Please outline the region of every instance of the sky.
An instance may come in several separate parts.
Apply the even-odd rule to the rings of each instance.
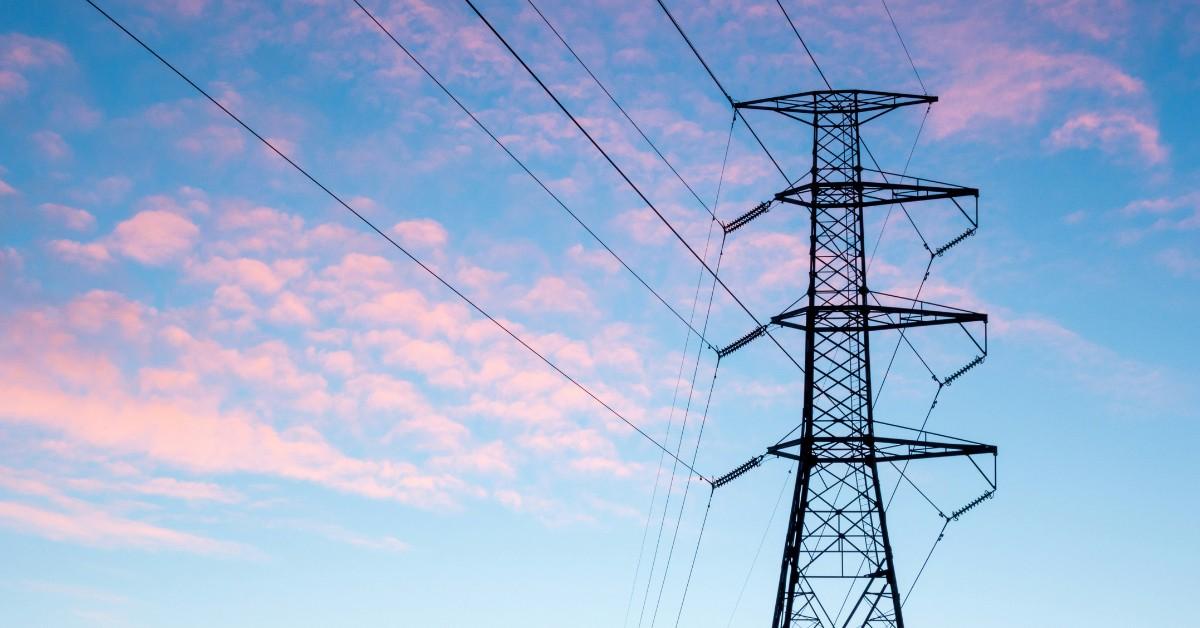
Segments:
[[[7,3],[0,24],[0,560],[0,624],[8,626],[761,626],[770,621],[793,467],[773,459],[715,492],[499,329],[268,150],[84,2]],[[904,608],[911,626],[1188,626],[1197,579],[1197,333],[1189,313],[1200,305],[1200,132],[1193,119],[1200,69],[1200,5],[1182,1],[1038,0],[999,3],[890,1],[919,81],[880,2],[783,2],[834,87],[937,94],[937,104],[891,112],[863,128],[881,168],[980,188],[980,231],[937,258],[921,287],[928,252],[967,228],[948,206],[867,211],[871,288],[989,313],[987,360],[938,394],[932,430],[999,446],[997,493],[949,526]],[[794,428],[800,413],[802,375],[767,338],[720,360],[672,312],[692,320],[710,344],[723,347],[755,326],[463,3],[369,0],[363,2],[595,234],[594,238],[462,112],[349,0],[104,0],[104,8],[357,211],[640,429],[710,478],[736,467]],[[772,197],[785,183],[654,1],[538,2],[538,6],[680,174],[675,176],[524,0],[483,0],[478,6],[692,248],[760,320],[785,310],[807,287],[807,220],[796,208],[778,207],[722,240],[720,224]],[[820,78],[774,1],[673,1],[667,3],[734,99],[820,89]],[[967,461],[914,462],[909,473],[934,504],[902,484],[889,515],[901,590],[911,585],[943,519],[988,489]],[[938,386],[906,345],[898,351],[875,410],[879,420],[919,426]],[[782,117],[750,111],[749,120],[786,173],[809,169],[811,131]],[[910,336],[934,375],[944,378],[978,353],[960,334],[935,328]],[[877,380],[898,340],[883,333],[873,344]],[[776,331],[781,347],[799,355],[801,334]]]

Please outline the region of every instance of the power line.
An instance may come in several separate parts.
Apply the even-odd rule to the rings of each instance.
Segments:
[[[651,628],[654,626],[660,606],[680,528],[691,484],[687,482],[684,486],[674,530],[668,552],[664,571],[651,620]],[[709,413],[720,365],[720,356],[718,355],[713,368],[713,372],[692,457],[692,464],[695,464]],[[700,357],[698,353],[691,383],[691,390],[685,410],[685,418],[690,409],[699,367]],[[713,306],[716,289],[715,280],[710,291],[706,315],[706,327]],[[725,242],[725,235],[723,231],[717,264],[717,270],[719,273]],[[715,486],[710,483],[710,487],[715,491]],[[711,492],[709,505],[711,505]],[[689,570],[689,583],[691,575]]]
[[[886,0],[880,0],[883,6],[896,35],[900,42],[906,56],[922,89],[923,93],[928,95],[928,90],[915,64],[904,39],[891,12]]]
[[[776,0],[776,3],[797,37],[807,55],[818,73],[828,89],[833,90],[832,85],[817,62],[813,54],[790,16],[782,4],[781,0]]]
[[[661,0],[657,0],[659,5],[713,81],[732,107],[735,101],[716,76],[710,67],[669,9]],[[734,113],[743,123],[775,167],[788,184],[791,185],[793,181],[784,171],[778,162],[747,120],[735,106]]]
[[[696,544],[683,591],[681,597],[680,605],[674,627],[675,628],[679,627],[683,611],[697,561],[699,551],[704,534],[709,513],[710,513],[712,500],[716,489],[710,486],[710,493],[698,535]]]
[[[641,626],[653,581],[654,572],[661,545],[677,471],[677,465],[673,464],[665,496],[663,509],[647,580],[646,589],[639,615],[638,625]],[[676,456],[681,453],[693,399],[695,394],[697,377],[702,359],[702,351],[698,348],[692,375],[689,382],[688,395],[683,414],[676,451]],[[663,574],[664,584],[670,567],[670,560],[674,547],[674,541],[681,523],[683,506],[686,502],[688,483],[685,487],[681,502],[680,513],[675,522],[675,531]],[[710,319],[716,284],[714,280],[704,318],[703,328],[706,332]],[[698,276],[693,305],[693,315],[700,296],[705,274],[701,268]],[[705,251],[705,258],[711,243],[713,228],[717,221],[710,222]],[[721,257],[723,256],[724,234],[723,230],[716,270],[719,274]],[[702,421],[696,444],[696,451],[693,455],[693,465],[699,448],[704,425]],[[686,362],[687,346],[681,360],[681,368]],[[717,367],[714,367],[712,384],[715,388]],[[652,627],[659,607],[657,602],[651,624]],[[674,414],[676,399],[672,401],[672,417]],[[680,381],[677,377],[676,393],[678,393]],[[719,366],[719,356],[715,365]],[[711,399],[711,387],[708,399]],[[659,600],[661,602],[661,588]]]
[[[584,385],[567,373],[467,296],[420,259],[397,242],[298,164],[251,127],[163,57],[154,49],[134,34],[115,18],[91,0],[84,0],[113,24],[234,121],[368,227],[446,288],[491,322],[548,366],[554,370],[616,417],[658,448],[674,458],[692,473],[704,481],[709,480],[686,462],[671,454],[669,450]]]
[[[715,220],[717,218],[714,209],[710,208],[661,151],[617,100],[611,92],[589,67],[532,0],[527,0],[528,3],[564,46],[627,120],[637,131],[642,138],[692,195]]]
[[[564,202],[559,196],[518,157],[441,81],[405,46],[398,40],[384,24],[358,0],[353,1],[372,22],[421,69],[426,76],[438,86],[445,95],[449,98],[527,174],[573,219],[598,243],[666,307],[681,322],[700,337],[701,341],[715,350],[712,344],[705,338],[637,272],[616,253],[600,236],[571,209]]]
[[[683,494],[680,501],[679,512],[676,518],[675,527],[669,548],[665,567],[650,624],[651,628],[655,625],[676,543],[686,505],[691,484],[690,480],[685,482]],[[719,356],[714,367],[713,374],[692,458],[692,464],[695,464],[710,408],[720,363]],[[694,554],[698,554],[700,540],[703,534],[703,523]],[[710,489],[709,508],[711,505],[711,498],[716,488],[710,483]],[[691,572],[695,564],[693,557],[693,562],[689,571],[688,580],[690,584]],[[709,507],[706,507],[705,516],[706,521]],[[683,595],[686,597],[686,587]],[[680,613],[682,612],[682,599]]]
[[[645,524],[632,586],[623,625],[628,625],[628,617],[637,587],[638,577],[645,550],[645,544],[654,508],[655,499],[659,486],[664,458],[660,455],[659,465],[656,471],[655,483],[650,507]],[[734,124],[737,120],[731,120],[726,146],[723,155],[722,165],[715,196],[713,203],[714,211],[719,206],[732,138]],[[655,550],[650,572],[647,576],[647,590],[639,616],[639,626],[643,618],[645,605],[653,578],[653,568],[661,542],[662,534],[662,524],[656,537]],[[702,268],[698,274],[694,296],[692,314],[694,318],[696,304],[699,299],[705,276]],[[688,353],[688,345],[685,341],[684,352],[681,356],[680,367],[674,391],[677,395]],[[706,309],[704,326],[706,331],[710,319],[716,284],[714,280],[710,293],[709,302]],[[722,238],[718,255],[718,262],[716,270],[719,272],[721,257],[722,259],[726,232],[722,228]],[[669,443],[670,426],[673,419],[676,405],[677,397],[672,398],[672,409],[668,422],[668,435],[665,440]],[[710,224],[706,242],[705,259],[710,245],[714,223],[720,223],[719,218]],[[664,522],[670,499],[670,489],[667,490],[663,506],[663,514]],[[691,395],[694,391],[695,379],[693,375],[692,387],[689,393],[688,409],[690,407]],[[696,368],[698,369],[701,356],[698,350]],[[683,426],[686,426],[687,411],[685,410]],[[681,426],[680,443],[682,445],[683,429]],[[699,437],[696,446],[696,454],[700,445]],[[672,472],[672,487],[675,471],[673,467]],[[714,380],[713,385],[715,386],[716,371],[714,368]],[[714,484],[710,482],[710,487],[715,488]],[[679,521],[675,523],[678,529]],[[692,459],[694,464],[695,452]],[[664,569],[664,581],[666,576]]]
[[[539,76],[481,12],[472,0],[464,0],[473,11],[514,58],[534,80],[636,194],[652,211],[690,253],[745,313],[760,327],[762,326],[758,319],[739,297],[716,274],[680,233],[677,229],[662,213],[578,120]],[[802,370],[803,366],[767,331],[768,336],[796,367]]]
[[[789,468],[779,492],[777,499],[761,536],[757,548],[746,575],[744,579],[727,623],[726,628],[731,627],[747,587],[752,576],[766,539],[781,502],[786,489],[789,485],[792,472],[791,468]]]

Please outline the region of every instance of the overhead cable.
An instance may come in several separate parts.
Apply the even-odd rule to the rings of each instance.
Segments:
[[[659,219],[685,248],[702,266],[745,313],[757,324],[762,324],[745,304],[712,269],[687,241],[677,229],[616,162],[540,77],[528,64],[478,8],[472,0],[463,0],[487,27],[504,47],[585,137],[634,192]],[[768,332],[773,342],[798,369],[803,369],[799,362]]]
[[[693,474],[707,482],[707,478],[686,462],[671,454],[667,448],[569,374],[468,297],[423,261],[401,245],[306,170],[290,157],[279,149],[162,56],[154,49],[127,29],[123,24],[103,9],[93,0],[84,0],[129,37],[223,112],[240,126],[326,194],[442,285],[495,325],[523,347],[616,417],[658,448],[668,453]]]
[[[353,1],[372,22],[421,69],[424,74],[450,99],[527,174],[573,219],[624,268],[681,322],[700,337],[702,342],[714,349],[713,345],[696,330],[690,321],[686,320],[673,306],[621,257],[577,214],[537,175],[529,168],[525,162],[515,155],[501,139],[493,132],[440,80],[407,47],[403,45],[381,21],[358,0]]]

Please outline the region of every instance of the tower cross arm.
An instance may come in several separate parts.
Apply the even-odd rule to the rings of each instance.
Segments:
[[[782,202],[812,208],[845,207],[870,207],[912,202],[967,197],[978,197],[980,191],[976,188],[948,185],[932,185],[917,183],[895,182],[855,181],[814,182],[792,187],[777,193],[775,199]],[[813,199],[840,198],[845,195],[840,193],[858,193],[858,201],[849,203],[844,200],[821,202]]]
[[[831,464],[842,463],[849,464],[880,463],[962,456],[998,454],[997,446],[971,442],[955,442],[897,438],[868,435],[816,437],[811,439],[809,464]],[[805,462],[805,455],[787,450],[799,447],[803,450],[804,438],[782,442],[767,449],[767,454]]]
[[[938,325],[988,322],[987,314],[949,308],[935,307],[922,303],[920,307],[905,307],[876,304],[836,306],[807,306],[791,310],[772,317],[771,323],[799,330],[825,333],[832,332],[856,332],[893,330]],[[809,318],[810,310],[814,316]]]
[[[816,90],[737,102],[733,106],[738,109],[762,110],[790,114],[843,114],[877,112],[883,112],[902,107],[923,104],[931,104],[938,101],[938,96],[855,89],[845,90]]]

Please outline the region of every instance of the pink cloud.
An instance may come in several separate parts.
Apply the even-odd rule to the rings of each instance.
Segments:
[[[49,250],[64,261],[81,265],[87,268],[94,269],[98,268],[107,262],[111,261],[111,257],[106,247],[99,243],[85,243],[69,240],[53,240],[48,243]]]
[[[1192,192],[1177,196],[1167,196],[1148,199],[1140,199],[1127,204],[1119,210],[1121,214],[1128,216],[1134,216],[1143,214],[1158,215],[1170,214],[1180,209],[1193,209],[1200,215],[1200,192]]]
[[[171,549],[204,554],[235,555],[254,554],[253,550],[245,546],[166,528],[128,518],[105,510],[95,505],[67,495],[40,477],[10,469],[0,468],[0,487],[49,503],[37,506],[17,501],[0,501],[0,524],[48,539],[101,547],[131,547],[145,549]],[[169,492],[179,487],[165,488]],[[170,486],[160,483],[159,488]]]
[[[1123,0],[1031,0],[1030,4],[1044,16],[1062,29],[1082,34],[1098,41],[1108,41],[1124,29],[1129,18],[1128,4]]]
[[[0,503],[0,522],[10,527],[56,541],[67,541],[96,547],[130,547],[146,549],[173,549],[203,554],[240,555],[251,553],[245,546],[178,531],[110,514],[95,508],[79,506],[66,511],[51,510],[10,501]]]
[[[23,267],[23,257],[14,247],[4,247],[0,249],[0,279],[6,276],[15,277]]]
[[[1132,95],[1143,93],[1143,83],[1107,61],[1091,55],[1078,53],[1052,53],[1030,48],[1015,49],[1002,44],[978,45],[976,39],[970,39],[971,50],[952,60],[955,67],[930,118],[931,129],[938,138],[960,132],[977,123],[1001,121],[1018,125],[1031,125],[1037,121],[1055,93],[1077,90],[1101,91],[1113,95]]]
[[[1074,116],[1053,131],[1047,140],[1054,148],[1088,148],[1097,147],[1110,154],[1121,155],[1135,153],[1150,164],[1160,164],[1168,160],[1168,150],[1162,145],[1159,131],[1156,125],[1127,112],[1102,113],[1086,112]]]
[[[1195,277],[1200,276],[1200,257],[1190,251],[1178,248],[1167,248],[1154,257],[1156,261],[1177,276],[1186,277]]]
[[[623,478],[629,477],[641,471],[641,465],[625,462],[615,458],[592,456],[572,459],[569,464],[570,468],[581,472]]]
[[[117,225],[109,239],[111,248],[124,255],[142,263],[150,265],[160,265],[180,256],[191,248],[199,233],[199,229],[188,219],[170,212],[158,210],[145,210]]]
[[[69,63],[70,55],[66,48],[57,42],[17,33],[0,35],[0,100],[13,96],[23,96],[28,88],[28,79],[20,72],[52,66],[60,66]]]
[[[174,478],[164,477],[154,477],[138,483],[125,486],[137,493],[149,495],[167,497],[189,501],[209,501],[225,503],[236,503],[245,499],[238,492],[225,488],[215,483],[178,480]]]
[[[6,182],[0,179],[0,196],[13,195],[17,194],[16,189]]]
[[[342,454],[311,429],[296,428],[283,433],[243,413],[222,414],[179,400],[151,400],[128,396],[118,390],[100,387],[93,391],[71,394],[49,380],[50,372],[25,363],[6,360],[0,364],[0,394],[7,400],[0,412],[0,420],[28,424],[59,433],[79,443],[116,453],[132,454],[198,473],[259,473],[315,483],[341,491],[378,499],[389,499],[422,506],[443,506],[451,503],[451,495],[464,488],[461,482],[453,477],[421,475],[411,463],[357,459]]]
[[[466,364],[462,357],[449,345],[441,341],[412,338],[401,332],[390,331],[388,332],[370,332],[363,338],[368,342],[377,342],[382,351],[382,359],[387,364],[403,366],[423,374],[435,385],[460,388],[465,385]]]
[[[36,132],[31,136],[35,144],[44,155],[51,159],[62,159],[71,156],[71,149],[61,135],[52,131],[46,130]]]
[[[402,244],[406,246],[435,249],[444,246],[448,240],[448,235],[444,227],[436,221],[431,219],[417,219],[413,220],[402,221],[394,225],[391,231],[399,237]]]
[[[179,366],[204,375],[242,381],[256,386],[260,395],[272,391],[284,394],[293,399],[298,395],[324,392],[327,387],[325,380],[318,374],[302,370],[292,359],[289,347],[281,341],[273,340],[244,348],[231,348],[223,346],[213,340],[197,339],[181,327],[169,326],[160,331],[160,336],[173,348],[179,352]]]
[[[461,451],[432,458],[430,462],[433,466],[448,468],[491,476],[513,477],[516,473],[513,462],[506,446],[502,441],[496,441],[465,451]]]
[[[375,277],[389,275],[393,269],[392,263],[386,259],[382,257],[357,253],[351,253],[344,256],[338,264],[326,268],[322,273],[344,281],[348,281],[363,277]]]
[[[111,291],[93,290],[69,302],[64,311],[65,318],[73,328],[93,333],[115,327],[127,338],[139,337],[146,329],[144,318],[148,309],[141,304],[127,299],[122,295]]]
[[[270,265],[258,259],[246,258],[228,259],[217,256],[203,262],[187,264],[186,271],[189,276],[198,280],[227,285],[236,285],[259,294],[273,294],[279,292],[287,282],[300,276],[306,271],[306,263],[302,260],[286,259],[276,260]]]
[[[298,144],[293,140],[281,137],[268,137],[266,138],[270,145],[284,154],[294,159],[300,158]],[[286,168],[288,166],[279,159],[275,152],[266,146],[261,146],[261,150],[264,156],[268,158],[270,163],[274,166]],[[359,207],[357,206],[352,203],[352,206]]]
[[[455,277],[458,283],[479,292],[501,285],[509,277],[507,273],[485,268],[469,263],[463,263],[456,272]]]
[[[527,311],[589,314],[595,311],[589,293],[583,283],[576,279],[553,276],[539,278],[518,302],[519,306]]]
[[[73,230],[80,231],[85,231],[94,227],[96,222],[94,216],[85,210],[65,205],[53,203],[44,203],[39,207],[45,215]]]
[[[597,249],[587,250],[580,244],[575,244],[570,247],[567,252],[568,258],[581,265],[598,269],[611,274],[619,271],[621,267],[619,263],[613,256],[606,251]]]
[[[291,292],[285,292],[278,297],[274,305],[268,310],[267,315],[269,319],[276,323],[286,325],[312,326],[318,321],[303,299]]]
[[[233,285],[221,285],[215,290],[212,303],[215,307],[249,314],[253,313],[257,313],[258,309],[253,300],[246,291],[239,286]]]
[[[523,435],[517,439],[522,446],[542,453],[576,452],[589,454],[606,453],[613,451],[614,447],[611,441],[593,429],[570,429],[556,432],[539,432]]]
[[[142,393],[148,394],[159,393],[176,393],[182,391],[195,391],[200,380],[194,372],[178,369],[156,368],[145,367],[138,370],[139,387]]]
[[[324,370],[330,373],[344,377],[349,377],[355,374],[356,370],[356,361],[352,352],[340,350],[319,354],[318,360]]]
[[[350,318],[378,324],[396,324],[419,330],[423,334],[440,333],[447,337],[454,338],[459,336],[471,318],[465,307],[457,303],[444,303],[431,304],[422,293],[413,290],[384,292],[365,302],[349,306],[347,314]]]
[[[185,152],[195,155],[206,155],[217,161],[224,161],[241,153],[245,146],[245,139],[242,131],[229,125],[221,124],[214,124],[195,131],[179,140],[176,145]]]
[[[33,37],[18,33],[11,33],[4,35],[0,35],[0,67],[15,68],[19,69],[44,67],[52,65],[62,65],[70,62],[70,55],[66,48],[60,44],[50,40]]]
[[[0,69],[0,102],[9,97],[16,96],[22,96],[27,92],[28,86],[27,80],[20,74],[14,71]]]
[[[431,449],[436,451],[459,450],[470,431],[460,423],[440,415],[428,415],[398,421],[392,429],[384,436],[383,443],[404,443],[408,446],[423,449]]]
[[[318,524],[304,523],[300,527],[305,530],[313,531],[331,540],[371,550],[398,553],[407,552],[410,548],[409,544],[393,536],[370,537],[349,531],[337,526]]]

